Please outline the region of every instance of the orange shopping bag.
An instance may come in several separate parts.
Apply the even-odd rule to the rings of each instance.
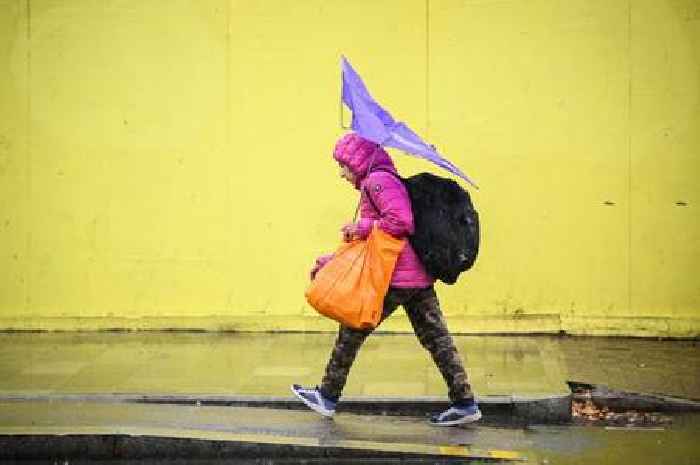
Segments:
[[[405,240],[395,238],[375,225],[367,240],[362,241],[358,240],[342,244],[333,257],[317,274],[305,294],[308,302],[320,313],[345,325],[357,329],[369,329],[377,326],[381,317],[384,298],[387,292],[397,259],[405,244]]]

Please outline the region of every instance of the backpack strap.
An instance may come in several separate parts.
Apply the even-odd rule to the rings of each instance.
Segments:
[[[371,197],[368,190],[367,189],[363,189],[363,194],[364,192],[365,196],[371,205],[377,213],[381,215],[381,212]]]
[[[363,189],[362,193],[363,192],[371,205],[377,213],[381,215],[381,212],[371,197],[367,189]],[[402,178],[393,171],[379,167],[373,170],[372,172],[384,172],[390,174],[399,180],[403,184]]]

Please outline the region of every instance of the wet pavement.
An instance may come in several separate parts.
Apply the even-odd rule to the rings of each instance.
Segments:
[[[237,334],[203,333],[37,333],[0,335],[0,393],[16,392],[91,393],[118,392],[127,393],[220,394],[288,396],[291,383],[314,384],[319,383],[335,338],[334,334]],[[507,395],[515,392],[525,395],[548,395],[569,393],[555,339],[457,337],[457,345],[466,358],[470,377],[476,391],[484,395]],[[446,396],[444,383],[428,354],[412,335],[387,336],[375,334],[361,349],[344,392],[345,396]]]
[[[461,428],[436,428],[428,425],[424,418],[339,414],[333,420],[325,419],[311,412],[298,412],[269,409],[67,402],[53,403],[32,402],[0,403],[3,421],[0,431],[0,440],[14,434],[53,435],[123,435],[133,437],[191,438],[216,442],[211,450],[198,446],[199,458],[250,459],[251,450],[236,456],[237,450],[231,449],[233,456],[222,454],[221,442],[239,443],[243,442],[267,445],[299,445],[313,449],[333,448],[368,453],[364,458],[375,457],[374,452],[388,452],[432,464],[438,455],[468,462],[483,463],[486,459],[523,460],[535,464],[650,464],[697,464],[700,451],[697,440],[700,435],[700,415],[674,415],[672,424],[658,428],[613,428],[582,426],[557,426],[493,427],[474,425]],[[336,463],[323,453],[315,458],[325,463]],[[271,455],[266,463],[276,463],[285,457]],[[271,449],[260,449],[251,453],[258,459],[267,451]],[[161,445],[155,442],[151,450],[157,456]],[[100,449],[93,444],[91,453],[96,454]],[[11,458],[0,450],[0,459]],[[129,451],[123,451],[123,456],[129,458]]]
[[[319,382],[335,338],[334,334],[202,333],[137,332],[129,333],[0,333],[0,395],[14,393],[97,393],[220,394],[288,396],[291,383],[314,384]],[[568,394],[567,380],[601,383],[623,390],[659,393],[700,400],[700,341],[662,341],[639,339],[526,336],[456,336],[455,341],[466,362],[471,382],[478,395],[519,395],[528,396]],[[352,369],[345,391],[345,396],[396,397],[446,396],[444,382],[429,356],[413,335],[391,335],[378,334],[369,338]]]
[[[433,460],[437,457],[488,458],[527,458],[530,463],[700,464],[700,423],[697,415],[673,415],[671,423],[644,428],[533,424],[518,426],[489,422],[465,428],[434,429],[418,415],[388,416],[356,413],[341,408],[333,421],[324,420],[310,411],[269,408],[244,408],[233,404],[209,405],[206,399],[274,399],[278,402],[291,402],[290,383],[317,384],[335,339],[333,334],[311,334],[135,332],[131,333],[0,333],[0,438],[34,435],[137,438],[152,437],[219,441],[219,448],[238,443],[286,447],[288,451],[324,450],[313,459],[323,461],[328,450],[404,454],[402,460]],[[664,341],[644,339],[505,336],[455,336],[455,341],[465,359],[474,389],[485,402],[506,402],[518,399],[551,399],[569,395],[568,380],[605,384],[613,389],[662,394],[700,400],[700,347],[698,341]],[[352,370],[346,392],[346,406],[356,401],[379,405],[391,398],[412,405],[445,398],[445,386],[435,366],[413,335],[376,335],[369,339]],[[135,398],[166,398],[166,404],[134,403]],[[257,457],[237,456],[234,449],[226,458],[243,460]],[[188,400],[183,405],[167,405],[174,398]],[[339,455],[331,463],[338,463],[345,456]],[[390,460],[387,455],[372,459]]]
[[[696,340],[679,341],[630,338],[583,337],[565,337],[559,339],[556,345],[561,357],[560,361],[568,379],[595,384],[603,384],[616,389],[634,392],[654,393],[696,400],[700,400],[700,341]]]

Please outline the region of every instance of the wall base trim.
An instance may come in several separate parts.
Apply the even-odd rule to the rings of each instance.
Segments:
[[[300,315],[296,316],[251,314],[246,316],[233,316],[215,315],[203,317],[189,317],[185,316],[128,318],[110,317],[54,317],[0,318],[0,331],[132,331],[147,330],[198,331],[281,332],[336,332],[338,323],[316,315]],[[448,326],[454,334],[556,334],[563,333],[576,335],[695,338],[700,337],[700,318],[685,317],[679,318],[604,316],[569,317],[556,314],[525,314],[521,315],[483,315],[467,316],[447,315]],[[382,325],[379,332],[413,332],[405,314],[400,313],[393,316]]]

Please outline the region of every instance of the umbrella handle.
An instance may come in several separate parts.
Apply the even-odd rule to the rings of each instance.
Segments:
[[[343,124],[343,108],[342,91],[342,87],[341,89],[339,103],[339,124],[341,129],[348,130],[352,129],[352,125],[347,127]]]

